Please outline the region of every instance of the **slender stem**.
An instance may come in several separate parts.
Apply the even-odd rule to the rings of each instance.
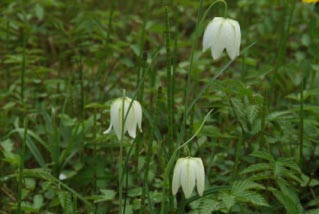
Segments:
[[[25,82],[25,78],[26,62],[26,34],[24,30],[22,30],[22,54],[21,71],[21,84],[20,93],[21,99],[23,102],[24,98],[24,94]]]
[[[227,3],[223,0],[217,0],[213,2],[206,10],[203,16],[202,17],[201,21],[200,19],[200,24],[202,24],[211,8],[216,4],[220,2],[224,4],[224,18],[226,18],[227,17],[228,9]]]
[[[174,146],[172,142],[173,140],[173,106],[172,99],[173,101],[172,90],[172,86],[173,84],[172,79],[171,68],[172,68],[171,64],[171,59],[170,40],[170,24],[168,11],[168,7],[165,7],[166,27],[165,31],[166,45],[166,60],[167,88],[167,99],[168,119],[168,142],[169,154],[173,153],[174,147]]]
[[[178,147],[181,143],[184,136],[186,124],[186,122],[188,115],[189,108],[188,107],[188,102],[190,95],[190,90],[191,76],[192,72],[193,62],[195,47],[197,43],[196,41],[198,36],[199,26],[200,19],[201,15],[202,6],[203,4],[203,0],[200,0],[200,1],[197,18],[195,30],[195,34],[192,40],[192,44],[190,60],[190,66],[187,75],[187,79],[185,91],[184,106],[184,111],[183,120],[180,131],[179,136],[177,141],[177,145]]]
[[[26,142],[28,126],[28,117],[26,117],[24,121],[24,134],[21,151],[20,156],[20,165],[19,170],[18,187],[18,191],[17,208],[17,212],[18,214],[22,213],[21,207],[22,199],[22,187],[23,179],[24,161],[25,152]]]
[[[239,138],[237,142],[237,144],[235,154],[235,159],[234,170],[233,175],[234,179],[236,179],[238,175],[238,169],[239,163],[241,152],[242,145],[243,139],[243,130],[241,130]]]
[[[9,34],[10,24],[8,20],[7,19],[6,28],[6,32],[5,30],[6,34],[5,41],[6,41],[5,44],[5,54],[9,55]],[[6,83],[6,87],[9,88],[10,82],[10,74],[9,67],[7,66],[5,66],[6,73],[5,76]]]
[[[119,213],[122,214],[122,180],[123,168],[122,164],[123,160],[122,161],[123,155],[123,139],[124,135],[125,119],[124,105],[125,99],[125,90],[123,90],[123,94],[122,103],[121,113],[122,117],[121,116],[122,122],[121,132],[120,147],[119,165]],[[127,114],[129,111],[128,109],[128,111]]]
[[[303,166],[303,160],[304,162],[303,153],[303,145],[304,137],[303,139],[304,133],[303,135],[304,129],[304,93],[303,95],[304,87],[304,78],[301,82],[300,89],[300,111],[299,115],[300,119],[300,124],[299,141],[300,146],[299,144],[300,160],[300,165]]]

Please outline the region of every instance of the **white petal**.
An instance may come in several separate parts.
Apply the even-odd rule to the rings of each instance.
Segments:
[[[206,28],[204,33],[202,47],[203,45],[203,47],[202,51],[204,52],[205,51],[212,46],[212,38],[216,35],[218,27],[219,17],[215,17],[211,22],[210,21]]]
[[[203,163],[201,158],[193,158],[195,162],[196,168],[196,181],[197,191],[200,196],[202,196],[204,191],[205,183],[205,172]]]
[[[107,134],[111,131],[112,127],[112,123],[111,121],[109,128],[103,132],[103,134]]]
[[[134,101],[134,104],[135,116],[140,132],[142,132],[142,109],[141,105],[138,101]]]
[[[122,112],[123,100],[122,98],[118,98],[112,103],[110,112],[112,125],[113,125],[115,133],[118,139],[120,140],[122,135]],[[124,113],[125,115],[125,112]]]
[[[181,183],[181,174],[183,158],[179,158],[176,163],[173,174],[172,187],[172,193],[174,196],[177,192]]]
[[[195,186],[195,170],[193,167],[192,159],[190,158],[185,158],[183,162],[183,167],[181,173],[181,185],[184,192],[185,196],[186,199],[190,197],[192,193]]]
[[[240,39],[240,29],[238,32],[238,29],[239,25],[237,21],[229,19],[227,19],[225,23],[225,25],[223,29],[224,32],[223,33],[225,40],[225,44],[227,52],[229,57],[233,60],[239,55]]]
[[[136,136],[136,131],[137,123],[133,108],[134,108],[132,104],[130,111],[129,109],[129,111],[126,121],[126,128],[129,134],[132,138],[135,138]]]
[[[128,131],[129,135],[133,138],[137,137],[136,136],[136,129],[137,123],[135,117],[134,104],[134,100],[132,103],[132,99],[131,99],[127,97],[125,99],[125,105],[124,103],[125,109],[125,118],[126,116],[125,125],[125,132]]]
[[[232,25],[233,25],[235,33],[235,47],[237,52],[236,53],[238,57],[240,53],[241,35],[240,26],[238,22],[236,21],[234,21]]]
[[[218,17],[216,18],[220,18],[216,21],[217,28],[216,26],[216,33],[214,37],[212,39],[212,43],[211,50],[213,59],[219,59],[222,53],[225,48],[225,43],[226,39],[224,33],[225,33],[224,28],[225,23],[225,19]]]

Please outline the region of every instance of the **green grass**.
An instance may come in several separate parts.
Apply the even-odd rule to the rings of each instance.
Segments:
[[[318,5],[286,0],[270,1],[226,1],[227,7],[220,1],[195,1],[178,0],[174,1],[128,1],[124,4],[117,1],[98,1],[94,0],[77,2],[50,0],[11,1],[3,0],[0,4],[0,170],[0,213],[198,213],[319,213],[318,145],[319,133],[319,14]],[[225,51],[219,60],[213,61],[210,51],[202,52],[202,37],[207,25],[214,17],[229,17],[238,21],[241,28],[241,55],[231,62]],[[127,97],[138,100],[143,108],[142,132],[133,140],[126,133],[120,143],[113,131],[109,134],[103,135],[110,122],[110,107],[113,100],[122,96],[124,88]],[[203,159],[206,174],[204,195],[200,198],[195,190],[190,198],[186,199],[181,188],[175,197],[171,194],[172,176],[176,160],[189,155]]]

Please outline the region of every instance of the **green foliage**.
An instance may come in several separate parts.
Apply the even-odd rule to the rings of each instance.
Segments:
[[[310,4],[299,1],[251,1],[247,0],[227,1],[227,14],[221,0],[207,12],[205,19],[203,15],[214,1],[152,1],[144,0],[120,2],[115,0],[105,1],[90,0],[76,2],[56,0],[0,0],[0,213],[119,213],[119,206],[127,213],[267,213],[310,214],[319,213],[319,157],[319,89],[319,29],[318,3]],[[188,156],[201,157],[205,167],[205,191],[203,197],[199,197],[195,190],[190,199],[185,199],[181,193],[171,197],[171,171],[167,171],[168,162],[176,148],[189,140],[194,137],[183,151],[175,153],[176,157]],[[241,24],[241,54],[231,62],[225,53],[219,60],[213,61],[209,52],[201,52],[202,35],[207,23],[217,16],[235,19]],[[110,107],[112,100],[122,95],[122,89],[126,90],[127,96],[137,99],[143,107],[143,130],[134,140],[125,136],[123,140],[123,166],[119,166],[120,146],[114,133],[103,135],[110,122]],[[119,176],[122,176],[123,204],[119,205]],[[123,174],[119,175],[119,167],[123,167]],[[205,117],[212,108],[212,116]],[[27,127],[22,123],[28,119]],[[169,165],[175,165],[173,159]]]
[[[260,206],[270,206],[265,199],[261,194],[256,191],[260,190],[264,190],[265,187],[257,183],[253,182],[249,180],[245,180],[241,181],[235,181],[231,186],[230,190],[223,190],[219,191],[217,195],[207,196],[199,201],[201,201],[199,208],[199,214],[206,214],[218,211],[225,213],[234,212],[240,212],[236,211],[236,207],[241,206],[244,204],[250,204],[257,207]]]

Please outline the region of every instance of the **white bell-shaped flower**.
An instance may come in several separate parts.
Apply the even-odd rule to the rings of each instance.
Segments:
[[[132,102],[132,99],[131,99],[127,97],[121,97],[112,102],[110,110],[110,120],[111,120],[109,128],[105,131],[104,130],[103,134],[108,134],[111,130],[113,126],[116,135],[119,140],[121,140],[122,133],[123,131],[123,135],[127,132],[133,138],[137,137],[136,136],[136,132],[137,126],[141,133],[142,131],[141,127],[142,119],[142,108],[139,102],[135,100]],[[124,126],[122,125],[125,117],[127,117],[125,121]],[[132,105],[130,107],[131,101]],[[124,107],[124,111],[123,113],[123,109]],[[124,128],[122,131],[122,127]],[[124,119],[123,117],[124,114]]]
[[[211,48],[211,51],[213,59],[219,59],[224,49],[226,49],[228,56],[233,60],[238,56],[240,52],[241,34],[240,27],[239,23],[235,20],[219,17],[215,17],[208,25],[205,30],[203,40],[203,52],[210,48]]]
[[[189,198],[191,195],[196,183],[198,195],[202,196],[203,195],[205,183],[205,175],[204,166],[201,158],[192,157],[189,157],[185,158],[180,158],[178,159],[174,169],[172,185],[172,192],[174,196],[177,192],[180,186],[181,186],[185,195],[185,198]]]

